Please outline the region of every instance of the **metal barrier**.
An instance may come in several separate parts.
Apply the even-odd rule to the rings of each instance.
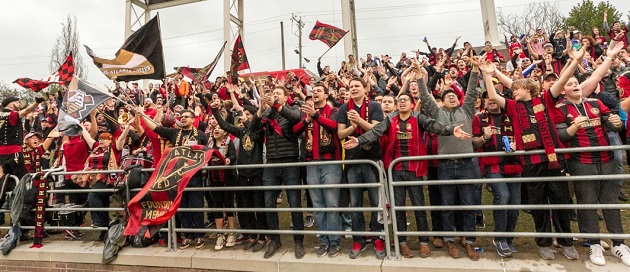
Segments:
[[[395,252],[394,259],[401,259],[399,236],[455,236],[464,237],[468,236],[481,237],[537,237],[570,238],[592,238],[605,239],[609,238],[624,239],[630,239],[630,234],[574,233],[549,233],[527,232],[465,232],[457,231],[451,232],[443,231],[439,232],[429,231],[397,231],[396,211],[426,211],[459,210],[515,210],[528,209],[532,210],[541,209],[630,209],[630,204],[574,204],[524,205],[473,205],[433,206],[429,205],[421,206],[406,206],[400,207],[395,205],[394,187],[402,186],[444,185],[519,182],[564,181],[570,180],[574,181],[598,179],[607,180],[630,178],[630,174],[612,175],[592,175],[545,177],[526,177],[478,179],[442,180],[393,181],[393,173],[395,165],[400,162],[410,161],[473,158],[503,156],[518,156],[536,154],[544,154],[545,150],[535,150],[531,151],[500,152],[483,152],[441,155],[433,155],[402,157],[394,159],[388,167],[387,172],[389,183],[393,235],[395,246]],[[559,148],[555,150],[557,154],[623,150],[630,150],[630,145],[624,146],[612,146],[577,148]]]
[[[348,165],[368,164],[376,168],[380,180],[376,183],[344,184],[300,185],[254,186],[242,187],[238,186],[224,187],[211,187],[185,188],[184,191],[231,191],[254,190],[308,189],[323,188],[379,188],[379,194],[387,195],[387,186],[384,171],[375,161],[367,160],[352,160],[340,161],[320,161],[255,165],[213,166],[206,166],[201,169],[208,170],[235,169],[273,168],[294,167],[337,164]],[[210,208],[179,208],[176,212],[207,212],[211,211],[254,212],[354,212],[382,212],[385,221],[389,213],[387,205],[380,207],[350,207],[328,208]],[[389,242],[389,225],[385,222],[383,231],[356,231],[348,232],[344,231],[274,230],[240,229],[229,230],[229,232],[236,233],[285,234],[296,234],[315,235],[319,234],[330,235],[338,235],[383,236],[385,240]],[[193,232],[214,233],[225,232],[229,229],[193,229],[175,228],[174,216],[168,222],[167,227],[160,230],[168,232],[167,250],[174,251],[178,249],[176,241],[178,232]],[[113,188],[111,189],[55,189],[47,190],[47,193],[69,193],[114,192],[118,190]],[[125,208],[47,208],[46,211],[123,211]],[[51,172],[52,175],[90,174],[101,173],[105,174],[116,173],[125,173],[121,170],[97,170],[91,171],[67,172],[63,171]],[[60,227],[46,226],[47,229],[60,230],[78,230],[97,231],[107,230],[107,227]],[[126,197],[126,203],[129,203],[129,191],[140,191],[140,189],[130,190],[125,183]],[[387,256],[391,256],[391,247],[386,247]],[[34,229],[34,226],[20,226],[24,229]],[[141,171],[150,172],[155,168],[148,168]],[[9,229],[9,227],[2,227],[2,229]]]

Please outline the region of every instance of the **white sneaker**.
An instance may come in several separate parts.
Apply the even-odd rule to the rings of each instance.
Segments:
[[[224,247],[225,243],[225,235],[220,234],[217,238],[215,247],[215,250],[220,250]]]
[[[236,238],[234,234],[232,233],[230,233],[227,238],[227,241],[225,245],[227,247],[233,247],[236,243]]]
[[[614,246],[612,249],[612,254],[616,256],[621,259],[621,260],[625,265],[630,266],[630,248],[624,244],[618,246]]]
[[[603,253],[604,251],[603,247],[599,244],[591,244],[590,247],[590,260],[593,264],[601,266],[607,265]]]
[[[605,251],[610,249],[610,245],[606,242],[604,241],[600,241],[600,244],[604,250]]]

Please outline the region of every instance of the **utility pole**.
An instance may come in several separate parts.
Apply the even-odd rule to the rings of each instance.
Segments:
[[[297,24],[298,30],[298,35],[297,35],[299,39],[298,49],[299,61],[299,68],[302,68],[302,62],[303,58],[302,57],[302,29],[304,26],[305,25],[301,19],[301,15],[300,17],[298,17],[293,14],[292,13],[292,18],[291,20],[295,22]]]
[[[285,51],[284,36],[283,23],[284,22],[280,21],[281,33],[281,50],[282,66],[282,70],[285,70]]]

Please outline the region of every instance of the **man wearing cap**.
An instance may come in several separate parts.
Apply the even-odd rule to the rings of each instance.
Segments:
[[[475,107],[478,92],[477,85],[479,74],[479,57],[474,57],[470,59],[473,65],[464,100],[461,107],[455,91],[448,89],[442,94],[443,108],[440,108],[432,98],[423,80],[418,80],[421,92],[422,105],[427,115],[449,126],[456,126],[463,125],[463,131],[472,131],[472,121],[476,112]],[[438,179],[443,180],[479,178],[478,164],[472,158],[459,158],[457,159],[446,159],[438,161]],[[442,205],[455,205],[456,194],[459,193],[462,205],[473,205],[475,184],[459,184],[455,185],[441,185]],[[438,155],[469,153],[473,152],[472,140],[463,140],[448,136],[438,136]],[[455,231],[455,220],[454,211],[442,211],[444,231]],[[475,211],[463,211],[464,231],[470,232],[475,231]],[[479,260],[479,255],[474,249],[475,237],[466,237],[466,250],[468,257],[472,260]],[[455,247],[453,237],[444,237],[449,255],[454,258],[460,258],[460,251]]]
[[[27,173],[35,173],[39,172],[43,169],[41,161],[45,153],[50,147],[54,140],[59,136],[59,132],[53,130],[43,142],[41,142],[42,135],[37,132],[31,132],[27,134],[24,138],[24,145],[22,146],[22,150],[24,161],[25,168]]]

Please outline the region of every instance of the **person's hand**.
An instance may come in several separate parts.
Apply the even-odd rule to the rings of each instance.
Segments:
[[[470,58],[469,59],[471,64],[474,66],[480,67],[481,65],[481,60],[479,56],[474,56]]]
[[[496,66],[492,62],[485,60],[487,61],[484,61],[483,65],[480,65],[479,68],[485,75],[493,75],[496,70]]]
[[[225,165],[230,165],[230,161],[231,162],[229,158],[225,158]]]
[[[463,124],[460,125],[456,126],[453,131],[453,136],[454,136],[462,140],[470,139],[471,135],[462,130]]]
[[[215,99],[215,101],[214,99],[210,105],[212,109],[217,109],[221,108],[222,104],[220,100],[219,99]]]
[[[128,127],[132,125],[133,123],[134,125],[135,120],[135,116],[134,116],[130,114],[129,113],[129,117],[126,124],[127,124]]]
[[[313,105],[310,103],[304,103],[300,108],[300,110],[306,114],[307,116],[312,117],[316,112]]]
[[[589,118],[585,116],[580,116],[582,115],[578,116],[573,120],[573,125],[577,126],[577,128],[580,128],[585,127]]]
[[[358,140],[354,137],[349,135],[345,142],[343,146],[343,148],[347,150],[355,148],[359,145]]]
[[[625,46],[623,41],[619,41],[621,42],[617,42],[613,48],[609,48],[607,52],[607,57],[611,59],[614,59],[620,51],[620,50],[624,48],[624,46]]]
[[[494,132],[496,129],[496,127],[494,126],[485,126],[487,127],[483,127],[483,140],[490,139],[494,133]]]
[[[583,47],[579,49],[581,50],[576,50],[574,47],[573,49],[569,51],[569,55],[574,61],[578,61],[578,62],[582,60],[585,54],[585,47]]]
[[[610,114],[608,119],[614,127],[620,127],[622,124],[622,122],[619,116],[620,115],[614,114]]]
[[[266,95],[262,98],[263,103],[270,107],[273,106],[274,102],[274,100],[272,96],[268,94]]]
[[[349,120],[355,123],[359,123],[358,122],[361,118],[359,114],[355,109],[348,111],[347,115],[348,119]]]
[[[510,148],[512,151],[516,151],[516,143],[514,142],[510,142]]]

